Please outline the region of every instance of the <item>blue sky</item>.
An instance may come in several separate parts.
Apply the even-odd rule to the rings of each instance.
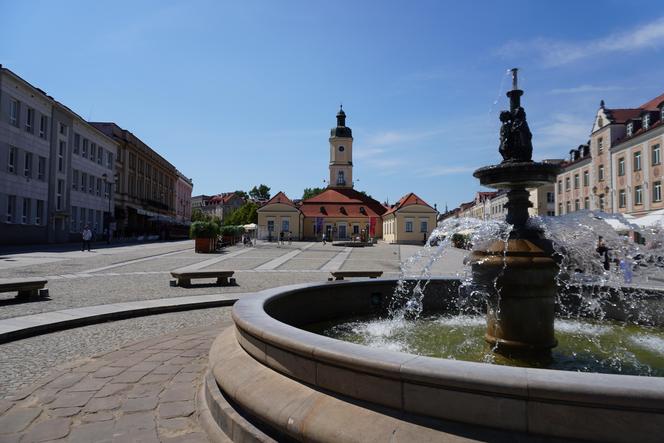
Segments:
[[[264,184],[298,199],[305,187],[321,186],[328,173],[328,135],[341,101],[348,116],[347,123],[353,130],[356,187],[391,203],[410,190],[441,209],[471,199],[480,186],[472,176],[474,168],[498,162],[498,111],[507,107],[508,67],[521,67],[521,85],[526,92],[523,100],[533,135],[535,158],[563,158],[570,149],[586,141],[601,98],[610,107],[634,107],[664,92],[664,8],[652,1],[647,8],[618,1],[497,2],[493,1],[282,1],[166,1],[62,2],[0,0],[0,62],[91,121],[114,121],[133,132],[194,180],[194,192],[211,194]]]

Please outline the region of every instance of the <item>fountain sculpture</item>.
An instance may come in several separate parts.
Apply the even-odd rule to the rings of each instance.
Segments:
[[[500,114],[501,126],[499,151],[503,157],[503,163],[478,169],[474,174],[482,185],[498,189],[506,189],[508,198],[506,219],[513,227],[507,242],[496,241],[484,250],[473,252],[471,259],[474,282],[488,292],[487,325],[486,339],[498,352],[542,354],[556,345],[553,328],[556,290],[555,277],[558,272],[558,267],[553,257],[554,251],[551,242],[543,237],[542,232],[528,226],[528,208],[532,206],[527,189],[554,182],[560,167],[554,164],[533,162],[531,135],[520,99],[524,92],[518,88],[517,68],[511,70],[513,79],[511,91],[507,92],[510,102],[510,111],[504,111]]]

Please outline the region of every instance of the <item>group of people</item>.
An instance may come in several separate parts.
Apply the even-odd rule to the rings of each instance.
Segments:
[[[632,264],[631,260],[627,257],[624,257],[620,259],[615,258],[615,262],[621,271],[623,275],[625,283],[631,283],[633,275]],[[606,244],[602,236],[599,236],[596,251],[599,254],[603,264],[604,269],[608,271],[610,268],[611,259],[609,254],[610,250]]]
[[[292,232],[285,233],[284,231],[281,231],[279,235],[279,245],[281,245],[285,244],[286,238],[287,240],[289,245],[292,244]]]

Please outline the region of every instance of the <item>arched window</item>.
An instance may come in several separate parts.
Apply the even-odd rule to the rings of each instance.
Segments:
[[[345,185],[344,171],[338,171],[337,184],[338,185]]]

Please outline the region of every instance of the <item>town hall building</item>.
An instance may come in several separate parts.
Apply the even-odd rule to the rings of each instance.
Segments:
[[[290,233],[293,239],[310,240],[321,240],[323,236],[330,241],[382,239],[391,243],[413,243],[422,244],[436,224],[437,211],[416,195],[409,193],[392,206],[387,206],[353,188],[353,140],[351,127],[346,126],[346,114],[341,108],[337,115],[337,125],[331,129],[329,141],[329,177],[328,186],[322,193],[297,203],[290,199],[282,192],[278,193],[258,210],[258,237],[265,240],[277,240],[282,232],[286,235]]]

